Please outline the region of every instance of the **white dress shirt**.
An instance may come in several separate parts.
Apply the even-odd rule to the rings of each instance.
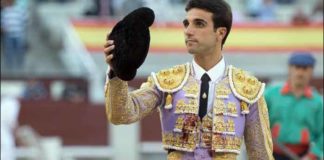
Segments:
[[[213,97],[215,96],[215,87],[217,83],[221,80],[224,75],[226,66],[224,58],[222,57],[221,61],[211,68],[210,70],[206,71],[193,60],[192,64],[194,72],[194,78],[200,81],[204,73],[207,73],[211,80],[209,83],[208,102],[207,106],[208,106],[207,110],[207,114],[212,107],[214,99]]]

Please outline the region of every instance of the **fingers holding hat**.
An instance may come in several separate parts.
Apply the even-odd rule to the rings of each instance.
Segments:
[[[114,45],[112,40],[110,40],[106,41],[106,43],[104,45],[104,52],[106,57],[112,53],[110,53],[115,47],[115,45]]]
[[[107,40],[105,44],[104,45],[105,48],[110,46],[114,44],[114,41],[112,40]]]
[[[111,49],[112,46],[114,46],[114,41],[112,40],[107,40],[105,44],[104,45],[105,50],[103,51],[106,53],[108,53],[114,48]],[[107,49],[110,48],[110,50]],[[109,51],[109,52],[105,52],[108,51]]]
[[[108,40],[104,45],[105,60],[107,64],[109,64],[111,67],[111,61],[113,57],[113,53],[112,55],[111,52],[115,47],[114,42],[112,40]]]

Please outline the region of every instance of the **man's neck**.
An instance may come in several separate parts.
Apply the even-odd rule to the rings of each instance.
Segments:
[[[195,62],[205,70],[207,71],[209,70],[221,61],[222,57],[222,55],[220,54],[210,54],[208,55],[196,55],[194,58]]]
[[[301,85],[291,84],[291,92],[297,97],[301,97],[304,93],[306,86]]]

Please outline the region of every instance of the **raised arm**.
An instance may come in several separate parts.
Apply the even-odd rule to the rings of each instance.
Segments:
[[[147,82],[142,84],[141,88],[132,92],[128,92],[128,85],[126,81],[123,81],[116,77],[111,79],[106,82],[105,98],[106,110],[107,116],[109,121],[114,124],[127,124],[135,122],[141,119],[153,111],[156,107],[160,105],[162,100],[162,93],[157,90],[150,77],[149,77]]]

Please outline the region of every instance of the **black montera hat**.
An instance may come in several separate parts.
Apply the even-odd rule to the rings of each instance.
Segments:
[[[109,40],[114,40],[115,49],[110,52],[113,54],[112,65],[114,72],[116,76],[123,80],[127,81],[131,80],[135,77],[137,69],[142,65],[148,53],[150,41],[150,36],[149,27],[153,24],[155,16],[153,10],[147,7],[143,7],[135,10],[130,13],[115,25],[110,34],[107,38]]]

